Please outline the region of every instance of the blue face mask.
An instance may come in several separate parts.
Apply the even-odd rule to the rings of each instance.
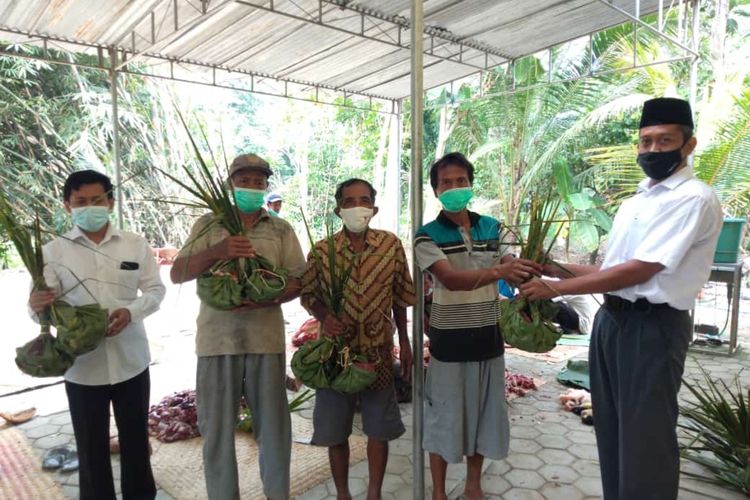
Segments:
[[[245,213],[252,213],[260,210],[264,203],[264,197],[265,193],[263,190],[235,187],[234,190],[235,199],[238,209]]]
[[[278,212],[277,212],[271,208],[268,208],[267,210],[270,215],[274,217],[279,217],[279,216]]]
[[[109,222],[109,207],[105,206],[85,206],[83,207],[79,207],[71,208],[71,217],[74,224],[82,230],[88,232],[97,232]]]

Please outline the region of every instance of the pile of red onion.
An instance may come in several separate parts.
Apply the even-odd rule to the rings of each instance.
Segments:
[[[149,434],[164,442],[172,442],[192,438],[200,435],[197,423],[197,409],[194,390],[185,390],[165,397],[156,405],[151,406],[148,417]]]

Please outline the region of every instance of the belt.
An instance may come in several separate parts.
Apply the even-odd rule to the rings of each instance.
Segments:
[[[609,309],[616,310],[634,310],[641,311],[674,309],[667,303],[656,303],[658,304],[651,303],[646,299],[640,298],[633,302],[614,295],[604,294],[604,306]]]

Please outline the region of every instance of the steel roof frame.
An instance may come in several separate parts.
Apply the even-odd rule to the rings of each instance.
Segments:
[[[390,16],[360,7],[347,0],[318,0],[318,12],[301,15],[282,10],[272,1],[268,4],[261,4],[262,0],[200,0],[200,8],[193,6],[200,15],[181,25],[179,10],[174,8],[173,21],[176,30],[157,40],[155,9],[166,1],[175,3],[179,0],[163,0],[154,2],[149,9],[140,16],[116,42],[119,62],[114,70],[121,73],[217,87],[231,90],[252,92],[257,94],[384,113],[396,113],[396,99],[366,92],[348,90],[345,85],[333,86],[240,69],[226,65],[226,61],[212,64],[188,58],[173,58],[153,51],[178,39],[231,4],[238,4],[316,25],[401,49],[409,49],[410,45],[400,34],[411,29],[411,22],[400,16]],[[421,31],[429,41],[429,48],[423,48],[422,55],[435,60],[429,64],[445,61],[463,64],[478,71],[441,85],[452,85],[456,82],[479,76],[494,68],[513,65],[518,58],[512,58],[498,49],[474,40],[459,37],[449,32],[422,24]],[[54,63],[69,64],[107,71],[112,70],[101,54],[110,52],[111,47],[38,32],[0,25],[0,31],[27,37],[32,41],[41,41],[45,55],[41,57],[18,53],[0,47],[0,54],[5,55],[38,59]],[[97,64],[83,64],[51,57],[47,49],[51,42],[59,42],[99,54]],[[634,32],[638,26],[652,31],[666,41],[685,51],[684,59],[697,56],[694,50],[663,32],[660,26],[655,28],[613,4],[611,0],[597,0],[634,23]],[[361,31],[354,32],[328,22],[326,6],[350,11],[361,18]],[[387,24],[389,29],[397,29],[397,39],[369,34],[367,24],[377,27],[382,23]],[[481,52],[485,55],[482,66],[462,61],[464,47]],[[149,71],[147,65],[134,65],[139,61],[145,59],[170,66],[168,74]],[[136,51],[135,37],[147,39],[152,43],[147,49]],[[137,31],[137,27],[150,16],[150,32],[145,36]],[[195,70],[195,76],[174,76],[175,64],[181,69]],[[259,88],[258,83],[271,82],[284,89],[277,91]],[[289,85],[308,90],[308,96],[295,95],[289,92]],[[216,76],[238,75],[238,85],[222,81]],[[449,45],[459,48],[445,56],[435,52],[436,48],[445,50]],[[389,102],[388,110],[374,105],[374,100]],[[404,78],[407,74],[400,74],[377,85]],[[328,100],[321,98],[321,93],[331,93],[337,97]],[[119,45],[129,37],[132,43],[129,48]],[[567,42],[559,42],[538,52],[562,45]],[[639,10],[640,0],[634,0],[636,14]],[[673,58],[648,64],[655,64],[677,60]],[[211,74],[208,78],[198,76],[200,72]],[[642,67],[635,64],[624,70]],[[524,90],[514,85],[512,91]],[[660,20],[663,8],[659,1]],[[591,72],[580,77],[596,76]],[[589,37],[604,30],[588,33]],[[481,94],[470,99],[484,98]],[[360,105],[350,103],[359,99]],[[33,25],[38,24],[41,14]]]
[[[396,112],[396,100],[370,94],[350,93],[340,89],[318,84],[290,79],[281,79],[265,74],[243,70],[239,70],[193,61],[172,59],[161,56],[150,55],[149,58],[160,61],[170,66],[170,74],[160,74],[146,71],[140,66],[130,67],[131,61],[127,51],[117,50],[119,63],[115,65],[114,70],[118,73],[203,85],[270,96],[367,111],[392,114]],[[43,55],[39,56],[14,51],[0,46],[0,55],[23,58],[110,72],[113,68],[110,55],[113,48],[89,43],[15,29],[0,25],[0,33],[4,32],[28,37],[30,43],[42,45]],[[50,46],[57,43],[80,48],[83,54],[96,53],[96,63],[79,62],[56,57],[52,50],[56,50],[70,52],[69,46],[58,49]],[[182,66],[191,66],[212,72],[210,82],[200,78],[195,79],[176,77],[173,70],[175,65]],[[353,97],[361,97],[367,105],[360,106],[338,102],[322,100],[320,96],[321,91],[336,93],[345,101]],[[248,86],[235,86],[220,82],[216,79],[219,74],[238,75],[246,79]],[[256,83],[269,80],[285,85],[285,92],[273,92],[256,88]],[[308,87],[313,95],[307,98],[289,94],[289,85]],[[374,106],[374,100],[390,102],[389,109],[384,110]]]

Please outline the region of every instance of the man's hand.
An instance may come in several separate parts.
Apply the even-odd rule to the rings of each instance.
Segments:
[[[330,336],[338,336],[342,334],[346,330],[346,326],[332,315],[330,313],[325,316],[322,326],[322,334]]]
[[[38,314],[42,312],[50,306],[56,298],[56,292],[52,290],[40,290],[38,291],[34,291],[30,294],[29,303],[31,310]]]
[[[275,306],[281,303],[277,300],[273,300],[262,302],[262,303],[249,300],[245,300],[241,305],[235,308],[231,309],[232,312],[239,313],[248,311],[253,310],[262,309],[260,308]]]
[[[542,273],[544,276],[555,277],[560,278],[559,274],[561,270],[559,266],[553,262],[549,261],[542,266]]]
[[[247,237],[239,235],[234,235],[226,238],[215,246],[215,254],[218,259],[223,260],[231,260],[237,258],[252,258],[256,257],[256,253],[250,241]]]
[[[521,295],[530,300],[538,300],[551,299],[560,295],[554,287],[560,282],[535,278],[521,285],[520,290]]]
[[[113,311],[109,317],[109,325],[106,336],[111,337],[115,336],[121,333],[124,329],[131,321],[131,312],[126,308],[121,308]]]
[[[542,266],[535,262],[525,259],[517,258],[511,260],[508,262],[500,265],[505,280],[513,284],[519,284],[524,282],[533,277],[541,276],[542,272]]]
[[[410,381],[413,362],[413,358],[411,346],[409,340],[399,342],[399,357],[401,368],[401,376],[404,381]]]

